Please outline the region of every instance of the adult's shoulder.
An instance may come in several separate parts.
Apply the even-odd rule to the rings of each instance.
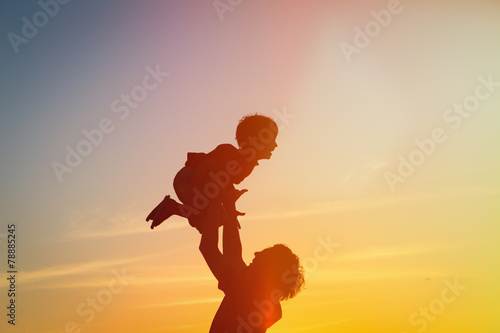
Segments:
[[[237,290],[239,290],[241,286],[247,284],[247,276],[246,271],[248,266],[244,265],[243,267],[235,267],[234,265],[227,263],[224,268],[218,285],[219,289],[225,292],[231,292]]]
[[[267,300],[262,301],[260,308],[267,302],[267,306],[268,310],[264,315],[264,325],[266,329],[267,329],[273,325],[277,322],[282,318],[282,308],[280,302],[277,300],[271,300],[267,299]]]

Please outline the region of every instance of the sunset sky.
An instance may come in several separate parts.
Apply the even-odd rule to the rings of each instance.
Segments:
[[[54,0],[42,0],[48,15],[36,1],[6,1],[0,3],[0,154],[0,284],[1,332],[40,333],[106,332],[179,333],[207,332],[223,295],[198,250],[200,235],[182,219],[175,216],[153,231],[143,219],[166,194],[174,195],[172,179],[185,162],[187,152],[208,152],[221,143],[237,144],[234,138],[237,121],[246,114],[259,113],[275,118],[280,130],[272,159],[263,161],[239,187],[249,190],[236,205],[247,215],[240,218],[244,260],[250,263],[254,252],[277,243],[286,243],[302,260],[307,273],[306,288],[295,298],[283,303],[283,318],[267,331],[271,333],[337,332],[342,333],[495,333],[500,331],[500,34],[499,1],[336,1],[318,0],[240,1],[214,1],[175,0],[71,1],[56,6]],[[16,326],[8,324],[7,235],[9,224],[16,227]]]

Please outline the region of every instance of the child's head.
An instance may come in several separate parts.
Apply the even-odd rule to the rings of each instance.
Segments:
[[[257,159],[268,159],[271,157],[271,153],[277,146],[276,141],[276,137],[278,133],[278,127],[274,120],[264,115],[255,114],[253,115],[247,115],[240,120],[236,131],[236,139],[240,148],[245,149],[255,149]]]
[[[255,272],[255,275],[260,283],[265,284],[266,289],[279,292],[279,299],[280,301],[292,298],[299,293],[305,282],[304,278],[303,269],[299,262],[299,258],[284,244],[278,244],[255,253],[255,257],[249,267]]]

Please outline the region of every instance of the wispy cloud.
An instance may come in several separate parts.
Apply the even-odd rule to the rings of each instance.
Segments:
[[[100,260],[62,265],[53,266],[31,271],[22,270],[22,275],[23,289],[30,289],[73,288],[82,287],[88,287],[100,284],[103,281],[108,281],[103,279],[109,279],[109,275],[114,270],[119,270],[125,267],[130,267],[132,263],[141,262],[160,255],[159,254],[139,256],[132,258],[109,260]],[[0,280],[0,286],[7,285],[8,280]],[[94,278],[88,279],[89,275]]]
[[[198,283],[213,283],[215,280],[214,276],[207,273],[191,273],[193,274],[188,274],[172,276],[156,276],[137,278],[135,279],[134,283],[138,285],[145,285],[150,286],[156,284],[165,284],[180,283],[182,284],[199,282]]]
[[[126,273],[134,276],[134,285],[138,286],[169,285],[178,283],[183,284],[189,283],[204,284],[213,284],[214,278],[206,268],[205,266],[170,266],[138,268],[135,264],[133,269],[125,269],[135,263],[143,263],[147,259],[157,255],[120,260],[108,261],[95,261],[83,263],[67,265],[54,266],[32,271],[22,271],[23,290],[61,289],[64,288],[68,289],[98,287],[105,285],[112,276],[113,269],[119,272],[124,268]],[[7,286],[8,280],[0,281],[0,287]],[[165,272],[175,272],[166,276]],[[138,271],[142,272],[140,276],[136,273]]]
[[[379,171],[389,168],[390,163],[388,159],[385,160],[381,159],[376,159],[369,161],[365,164],[352,169],[341,179],[340,183],[343,184],[356,181],[359,182],[365,182],[369,180],[374,176],[378,176]]]
[[[68,231],[61,239],[61,241],[73,241],[77,240],[100,239],[111,238],[123,236],[151,233],[149,225],[139,225],[121,226],[120,229],[116,229],[112,226],[105,228],[94,229],[89,226],[84,226]],[[178,229],[188,228],[187,223],[177,222],[169,222],[159,230],[156,232],[165,232]]]
[[[22,274],[23,283],[32,283],[32,282],[44,279],[51,279],[64,277],[98,271],[107,268],[111,269],[116,267],[120,267],[135,261],[140,260],[140,258],[134,258],[130,259],[123,259],[111,261],[107,261],[101,260],[83,263],[50,267],[34,271],[23,271]]]
[[[37,288],[43,288],[43,284],[52,281],[56,282],[58,287],[64,287],[60,281],[67,281],[68,277],[88,276],[88,274],[93,273],[96,275],[102,274],[103,271],[107,272],[124,266],[137,261],[143,260],[144,256],[135,258],[114,260],[100,260],[82,263],[78,263],[67,265],[62,265],[47,267],[42,269],[31,271],[22,271],[22,277],[23,285],[27,288],[33,284],[37,284]],[[89,286],[93,284],[89,281],[83,281],[85,282],[73,283],[74,286]],[[0,285],[1,286],[7,285],[7,280],[1,280]]]
[[[402,269],[398,270],[389,270],[381,268],[377,270],[346,270],[338,269],[333,271],[331,270],[326,270],[315,272],[313,278],[321,282],[330,284],[334,282],[346,282],[351,283],[355,281],[389,279],[420,278],[423,280],[430,276],[443,276],[444,274],[442,269],[431,268],[425,269],[426,268],[407,270]]]
[[[70,227],[62,236],[59,240],[63,242],[94,239],[104,239],[132,235],[151,233],[150,222],[145,222],[144,212],[134,207],[125,208],[119,211],[110,211],[102,207],[94,209],[92,212],[83,212],[76,209],[70,210],[68,219]],[[181,218],[173,217],[164,223],[156,232],[167,232],[178,229],[189,228],[189,224]]]
[[[205,326],[204,324],[200,324],[198,323],[197,325],[193,324],[183,325],[175,325],[177,326],[169,325],[161,327],[156,327],[152,330],[149,330],[146,332],[151,333],[155,333],[176,332],[184,331],[195,332],[199,332],[202,327],[204,328]],[[195,329],[198,328],[199,326],[199,329]]]
[[[62,241],[70,241],[94,239],[103,239],[131,235],[150,233],[149,225],[144,221],[143,212],[135,209],[128,209],[118,212],[107,212],[101,209],[90,213],[86,213],[73,211],[70,224],[71,228],[66,231],[60,239]],[[245,216],[245,220],[253,220],[282,219],[345,211],[354,211],[389,206],[410,200],[403,197],[386,196],[378,199],[370,200],[348,200],[333,202],[328,202],[318,203],[302,209],[290,210],[291,209],[260,214],[256,214]],[[157,232],[169,232],[177,229],[190,228],[189,224],[182,218],[173,217],[164,223]]]
[[[365,199],[355,200],[347,200],[332,202],[317,203],[313,205],[299,209],[288,209],[276,212],[250,216],[244,218],[250,220],[279,219],[306,216],[329,213],[349,211],[356,211],[390,206],[399,203],[412,201],[411,199],[401,196],[397,197],[393,196],[385,196],[378,199],[369,200]]]
[[[243,218],[247,220],[270,220],[285,219],[322,214],[353,211],[353,212],[371,209],[390,207],[433,199],[437,199],[475,196],[492,195],[496,195],[500,194],[500,187],[484,188],[477,186],[475,187],[469,187],[451,188],[440,191],[415,193],[412,195],[400,195],[396,196],[390,195],[383,195],[373,199],[363,199],[321,202],[298,208],[288,207],[281,210],[267,213],[249,215]]]
[[[335,326],[351,321],[353,319],[347,318],[343,319],[342,319],[325,323],[317,324],[292,328],[280,329],[274,329],[273,332],[289,332],[287,333],[294,332],[301,332],[312,331],[317,332],[318,328],[319,329]]]
[[[141,307],[143,308],[156,308],[171,307],[182,306],[199,305],[216,303],[220,303],[222,300],[222,298],[203,298],[201,299],[195,299],[183,301],[178,301],[161,303],[151,304],[146,304]]]
[[[445,251],[457,250],[457,246],[444,244],[429,244],[418,244],[395,247],[372,247],[359,251],[340,254],[333,258],[332,261],[339,262],[347,262],[365,260],[383,259],[393,257],[402,257],[418,255],[428,253],[435,253]]]
[[[395,278],[425,278],[431,276],[440,276],[446,273],[445,269],[440,267],[418,267],[394,266],[394,260],[400,263],[412,262],[411,257],[420,256],[432,256],[441,255],[446,252],[451,253],[459,249],[461,245],[451,244],[429,244],[413,244],[400,246],[384,247],[368,247],[359,251],[347,252],[343,251],[330,259],[327,265],[325,262],[321,269],[311,273],[311,277],[319,282],[323,281],[327,283],[338,282],[350,282],[358,280],[390,279]]]

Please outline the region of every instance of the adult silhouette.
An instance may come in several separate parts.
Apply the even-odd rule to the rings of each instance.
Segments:
[[[237,218],[239,214],[235,209],[224,214],[215,206],[209,206],[204,224],[199,248],[209,268],[218,281],[218,288],[224,292],[225,296],[214,318],[209,333],[263,333],[283,316],[280,302],[294,297],[301,289],[304,283],[303,269],[300,265],[299,259],[286,245],[278,244],[255,253],[255,257],[248,266],[242,259],[242,246],[239,231]],[[218,247],[219,239],[218,226],[223,223],[222,254]],[[234,203],[246,190],[241,191],[235,190],[231,197],[234,208]]]

